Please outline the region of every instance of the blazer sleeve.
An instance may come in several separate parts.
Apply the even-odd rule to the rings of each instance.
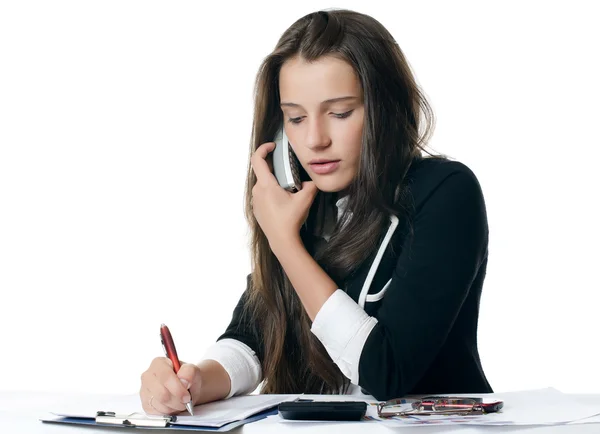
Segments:
[[[246,304],[251,275],[247,275],[248,285],[234,309],[230,323],[223,334],[219,336],[216,342],[206,350],[203,359],[209,359],[214,360],[221,364],[228,374],[231,381],[230,391],[226,398],[251,392],[262,382],[262,368],[263,346],[256,328],[249,315],[245,315],[244,308]]]
[[[255,324],[249,314],[245,312],[245,307],[247,303],[251,279],[251,273],[246,276],[247,285],[245,290],[242,294],[233,312],[231,320],[225,331],[217,340],[218,341],[225,339],[234,339],[239,341],[250,347],[262,363],[263,358],[263,349],[262,341],[259,337],[259,332]]]
[[[390,284],[377,313],[377,318],[371,317],[340,289],[327,300],[313,322],[313,330],[344,374],[378,399],[389,399],[405,395],[420,380],[443,346],[481,265],[487,254],[488,236],[488,225],[483,195],[477,180],[470,171],[456,171],[441,181],[417,210],[413,220],[414,236],[405,245],[396,263]],[[351,378],[351,372],[358,378]]]

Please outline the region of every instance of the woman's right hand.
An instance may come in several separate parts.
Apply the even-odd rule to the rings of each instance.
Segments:
[[[200,383],[201,372],[199,367],[193,364],[183,363],[178,373],[174,372],[172,363],[167,357],[157,357],[151,363],[149,367],[141,376],[141,380],[140,397],[144,411],[149,414],[160,414],[171,415],[179,413],[186,410],[185,404],[191,400],[191,396],[189,390],[195,385]]]

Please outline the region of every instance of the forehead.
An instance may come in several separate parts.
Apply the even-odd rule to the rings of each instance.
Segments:
[[[299,103],[318,103],[326,99],[350,95],[361,96],[361,90],[360,83],[352,66],[345,61],[331,56],[323,57],[310,63],[298,56],[286,61],[282,66],[280,71],[279,82],[281,101],[291,101]]]

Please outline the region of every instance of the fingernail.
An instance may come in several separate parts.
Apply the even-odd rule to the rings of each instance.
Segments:
[[[183,385],[187,390],[188,388],[189,390],[190,384],[186,379],[180,378],[180,380]]]
[[[189,394],[185,395],[182,401],[184,404],[188,404],[186,403],[190,402],[191,398]]]

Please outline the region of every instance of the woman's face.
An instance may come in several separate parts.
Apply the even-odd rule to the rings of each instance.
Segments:
[[[285,62],[282,66],[279,79],[280,85],[281,107],[284,119],[285,131],[300,162],[319,190],[326,192],[339,192],[347,188],[357,173],[362,143],[362,136],[364,120],[364,107],[360,83],[352,67],[344,61],[333,57],[324,57],[312,63],[307,62],[298,56]]]

